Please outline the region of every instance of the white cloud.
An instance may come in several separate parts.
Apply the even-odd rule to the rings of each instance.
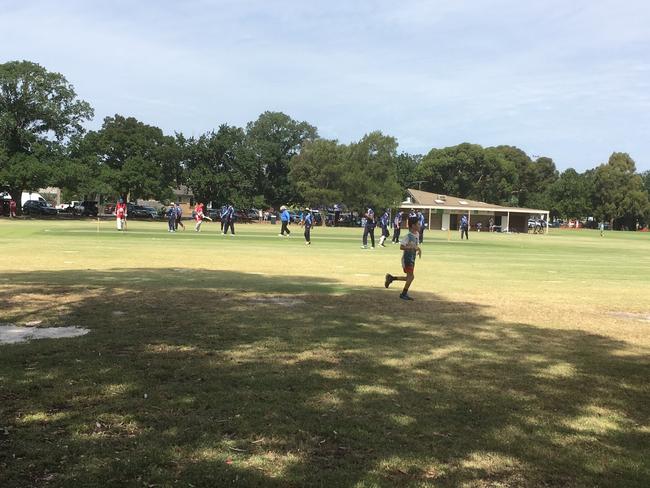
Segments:
[[[377,128],[398,137],[403,149],[416,152],[465,141],[487,144],[515,144],[530,153],[551,155],[560,166],[591,167],[615,150],[629,151],[642,169],[650,169],[649,62],[650,34],[645,27],[650,16],[650,3],[635,1],[522,2],[513,0],[471,1],[403,1],[314,2],[250,0],[163,2],[14,1],[0,2],[0,41],[3,59],[29,59],[64,74],[74,84],[80,96],[96,107],[96,127],[104,116],[120,113],[135,116],[166,130],[198,134],[223,122],[242,125],[266,109],[281,110],[319,126],[322,135],[346,142]]]

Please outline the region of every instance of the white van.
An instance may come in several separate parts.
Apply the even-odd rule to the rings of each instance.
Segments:
[[[47,204],[47,202],[39,193],[35,192],[22,192],[21,201],[21,206],[25,206],[23,205],[28,201],[32,200],[36,200],[45,204]]]

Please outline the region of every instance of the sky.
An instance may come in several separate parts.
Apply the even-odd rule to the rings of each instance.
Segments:
[[[104,118],[119,113],[159,127],[167,134],[201,135],[225,123],[242,127],[266,110],[279,111],[317,126],[320,136],[349,143],[376,129],[397,138],[402,152],[426,154],[429,150],[469,142],[486,146],[515,145],[532,157],[551,156],[560,170],[570,167],[582,171],[606,162],[613,151],[629,152],[640,171],[650,170],[650,4],[647,0],[429,0],[356,0],[301,1],[279,0],[153,0],[77,1],[0,0],[0,62],[26,59],[63,74],[74,87],[79,97],[91,103],[96,113],[88,128],[99,129]]]

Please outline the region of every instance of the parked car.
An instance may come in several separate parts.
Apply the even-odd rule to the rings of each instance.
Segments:
[[[78,205],[82,202],[78,201],[71,201],[73,202],[66,203],[62,203],[58,205],[57,204],[55,208],[60,212],[58,213],[64,213],[71,212],[72,208],[76,205]]]
[[[235,223],[250,223],[253,219],[249,216],[248,211],[235,210]],[[214,221],[221,221],[221,208],[213,208],[208,210],[203,212]],[[259,219],[255,216],[255,220]]]
[[[249,209],[244,211],[248,217],[251,221],[258,221],[260,217],[259,216],[259,210],[255,209]]]
[[[137,219],[139,218],[146,219],[158,219],[158,212],[152,207],[148,207],[127,203],[127,217]]]
[[[89,217],[88,216],[96,217],[99,212],[98,207],[98,203],[94,201],[84,201],[80,202],[76,202],[76,204],[71,207],[71,211],[73,215]]]
[[[34,215],[53,216],[58,214],[58,211],[53,207],[47,203],[44,203],[40,200],[29,200],[25,202],[22,208],[23,214],[28,215]]]
[[[323,217],[319,210],[312,210],[313,224],[313,225],[318,226],[322,226],[323,224]]]
[[[360,227],[362,223],[361,218],[351,213],[340,213],[338,221],[336,225],[339,227]],[[328,212],[325,222],[326,226],[334,226],[335,212]]]

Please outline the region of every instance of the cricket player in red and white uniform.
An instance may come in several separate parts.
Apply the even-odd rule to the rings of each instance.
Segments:
[[[196,232],[200,232],[201,225],[205,216],[204,215],[204,207],[202,203],[198,203],[196,207],[195,208],[195,215],[194,215],[196,223],[195,226],[195,230]]]
[[[117,203],[115,208],[116,216],[116,220],[117,230],[124,230],[125,228],[127,213],[127,207],[121,198]]]

